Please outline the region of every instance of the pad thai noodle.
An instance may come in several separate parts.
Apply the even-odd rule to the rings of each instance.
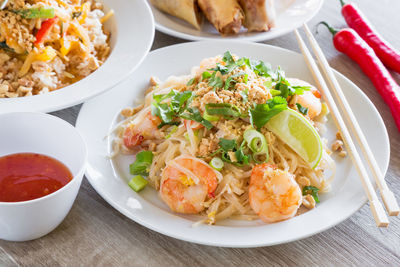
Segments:
[[[103,28],[103,24],[113,15],[113,11],[104,14],[102,4],[92,0],[14,0],[8,2],[4,10],[0,10],[0,98],[7,98],[29,96],[46,93],[66,86],[80,80],[99,68],[109,55],[110,49],[108,42],[109,34]]]
[[[329,192],[331,180],[334,176],[335,164],[329,155],[333,153],[326,147],[326,140],[320,138],[319,133],[323,131],[328,111],[317,89],[305,81],[285,77],[285,73],[279,68],[275,70],[262,61],[240,58],[227,51],[224,55],[205,59],[187,75],[178,77],[172,76],[162,83],[155,78],[151,79],[143,104],[133,108],[129,107],[120,111],[124,118],[113,131],[112,157],[118,154],[135,154],[136,158],[129,167],[133,177],[129,184],[135,191],[141,190],[148,184],[159,192],[160,198],[171,210],[178,213],[202,215],[201,223],[212,224],[226,218],[246,220],[262,219],[266,224],[288,219],[298,214],[301,206],[306,210],[314,208],[319,202],[319,193]]]

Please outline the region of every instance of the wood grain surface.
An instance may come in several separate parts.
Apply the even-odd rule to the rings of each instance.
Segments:
[[[232,249],[203,246],[181,241],[156,233],[141,226],[122,215],[102,199],[85,179],[72,210],[64,221],[55,231],[44,237],[34,241],[19,243],[0,241],[0,266],[175,266],[288,266],[346,266],[350,265],[363,266],[400,266],[400,218],[391,218],[391,223],[388,229],[376,228],[370,213],[369,207],[366,205],[350,218],[339,225],[319,234],[297,242],[269,247],[249,249]],[[389,133],[391,145],[391,157],[389,169],[386,176],[389,185],[400,200],[400,135],[387,107],[371,83],[354,62],[334,49],[329,31],[321,28],[316,38],[326,55],[332,67],[347,76],[363,90],[375,104],[384,120]],[[382,35],[396,47],[400,49],[400,0],[357,0],[358,4]],[[337,27],[344,27],[345,23],[340,14],[339,0],[326,0],[319,14],[308,25],[313,28],[320,20],[325,20]],[[299,51],[294,35],[289,34],[265,43]],[[152,50],[185,41],[157,32]],[[52,113],[74,124],[80,109],[79,105],[71,108]],[[394,75],[395,79],[400,83],[400,75]]]

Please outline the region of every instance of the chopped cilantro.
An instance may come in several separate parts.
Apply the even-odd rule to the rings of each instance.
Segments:
[[[289,95],[293,95],[294,93],[294,92],[291,87],[289,87],[286,83],[280,82],[275,85],[275,90],[281,91],[280,92],[280,96],[286,99]]]
[[[153,102],[151,107],[152,115],[154,115],[158,117],[162,120],[163,123],[170,123],[176,116],[175,117],[176,113],[173,110],[168,103],[161,103]]]
[[[303,94],[304,91],[310,90],[310,87],[308,86],[291,86],[288,81],[285,80],[280,82],[275,85],[275,90],[277,90],[281,91],[280,95],[285,98],[286,98],[289,96],[295,95],[295,94],[299,95]]]
[[[224,53],[223,60],[226,64],[231,64],[235,62],[234,58],[233,57],[229,51],[227,51]]]
[[[250,120],[251,124],[255,127],[259,129],[265,125],[270,119],[282,111],[286,109],[287,109],[287,104],[286,99],[283,98],[279,96],[276,96],[266,102],[266,104],[256,104],[253,109],[249,110]]]
[[[14,51],[14,49],[10,48],[6,43],[5,41],[1,42],[0,43],[0,49],[5,50],[3,51],[13,53]]]
[[[222,151],[228,152],[226,151],[233,150],[235,147],[236,149],[236,142],[235,140],[231,140],[222,138],[220,138],[219,146],[220,144],[220,147],[224,150]]]
[[[204,71],[202,74],[202,80],[203,80],[207,79],[211,77],[211,73],[207,71]]]
[[[222,152],[221,153],[221,157],[223,161],[231,163],[235,165],[240,166],[247,165],[249,162],[249,156],[245,154],[243,150],[245,144],[244,140],[240,146],[236,143],[236,140],[232,140],[221,138],[220,139],[220,143],[219,141],[220,148],[216,153]],[[233,161],[230,155],[230,153],[234,153],[234,155],[235,159]]]
[[[205,127],[208,129],[214,128],[210,121],[207,120],[202,117],[200,111],[195,107],[189,107],[191,108],[187,108],[186,111],[178,115],[180,117],[187,120],[192,120],[200,123]]]
[[[162,122],[159,127],[166,125],[175,125],[178,123],[174,119],[178,117],[179,114],[185,110],[190,102],[193,96],[193,92],[189,91],[179,92],[175,90],[172,90],[167,94],[152,95],[154,100],[151,107],[152,114],[160,118]],[[170,103],[161,102],[167,99],[170,99]]]
[[[221,78],[222,77],[216,76],[216,73],[218,72],[213,72],[213,73],[209,80],[208,84],[213,87],[214,91],[218,88],[222,88],[223,84],[223,82]]]
[[[275,79],[276,75],[274,71],[272,70],[271,65],[267,63],[267,64],[260,60],[261,61],[255,61],[251,63],[253,71],[259,76],[270,77],[273,79]]]
[[[246,84],[248,79],[248,74],[247,74],[244,72],[240,72],[230,76],[226,79],[224,89],[227,90],[236,84],[237,82],[234,78],[240,77],[243,76],[245,77],[243,79]]]
[[[72,15],[73,20],[74,19],[80,17],[82,13],[83,12],[73,12]]]
[[[304,107],[299,103],[296,103],[297,108],[301,114],[302,113],[303,115],[307,115],[308,111],[308,108]]]
[[[229,73],[231,70],[229,69],[225,66],[224,66],[219,63],[217,63],[215,68],[208,69],[216,72],[220,71],[219,72],[224,75],[225,74]]]

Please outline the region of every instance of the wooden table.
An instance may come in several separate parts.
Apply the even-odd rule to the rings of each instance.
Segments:
[[[388,229],[376,228],[367,204],[349,219],[337,226],[318,235],[299,241],[277,246],[251,249],[231,249],[204,246],[177,240],[154,232],[143,227],[127,218],[114,209],[98,195],[85,179],[79,194],[71,211],[63,223],[52,233],[38,240],[22,243],[0,241],[0,266],[35,266],[39,265],[54,266],[83,266],[92,265],[115,266],[126,265],[149,266],[179,266],[198,265],[203,266],[226,265],[250,265],[255,266],[278,265],[296,265],[300,266],[321,265],[327,266],[338,265],[356,265],[360,266],[379,265],[400,265],[400,218],[392,218]],[[386,176],[389,185],[400,200],[400,135],[385,104],[371,83],[355,63],[333,49],[330,32],[322,28],[317,36],[318,41],[333,67],[348,77],[360,87],[375,104],[384,120],[389,133],[391,144],[391,157],[389,169]],[[383,36],[396,47],[400,49],[400,2],[395,0],[365,0],[357,2]],[[319,13],[308,25],[313,26],[322,19],[330,22],[333,26],[344,27],[345,23],[340,14],[339,0],[328,0]],[[264,43],[299,51],[293,33]],[[157,32],[152,49],[183,42],[182,40]],[[80,105],[52,113],[74,124],[80,109]],[[400,83],[400,75],[394,75],[396,80]]]

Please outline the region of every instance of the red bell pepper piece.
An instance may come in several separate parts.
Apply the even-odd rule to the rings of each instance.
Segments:
[[[36,40],[34,43],[34,45],[38,45],[42,43],[43,43],[44,39],[48,36],[53,26],[57,23],[58,19],[57,17],[53,17],[55,18],[46,19],[46,20],[42,22],[41,27],[36,34]]]

